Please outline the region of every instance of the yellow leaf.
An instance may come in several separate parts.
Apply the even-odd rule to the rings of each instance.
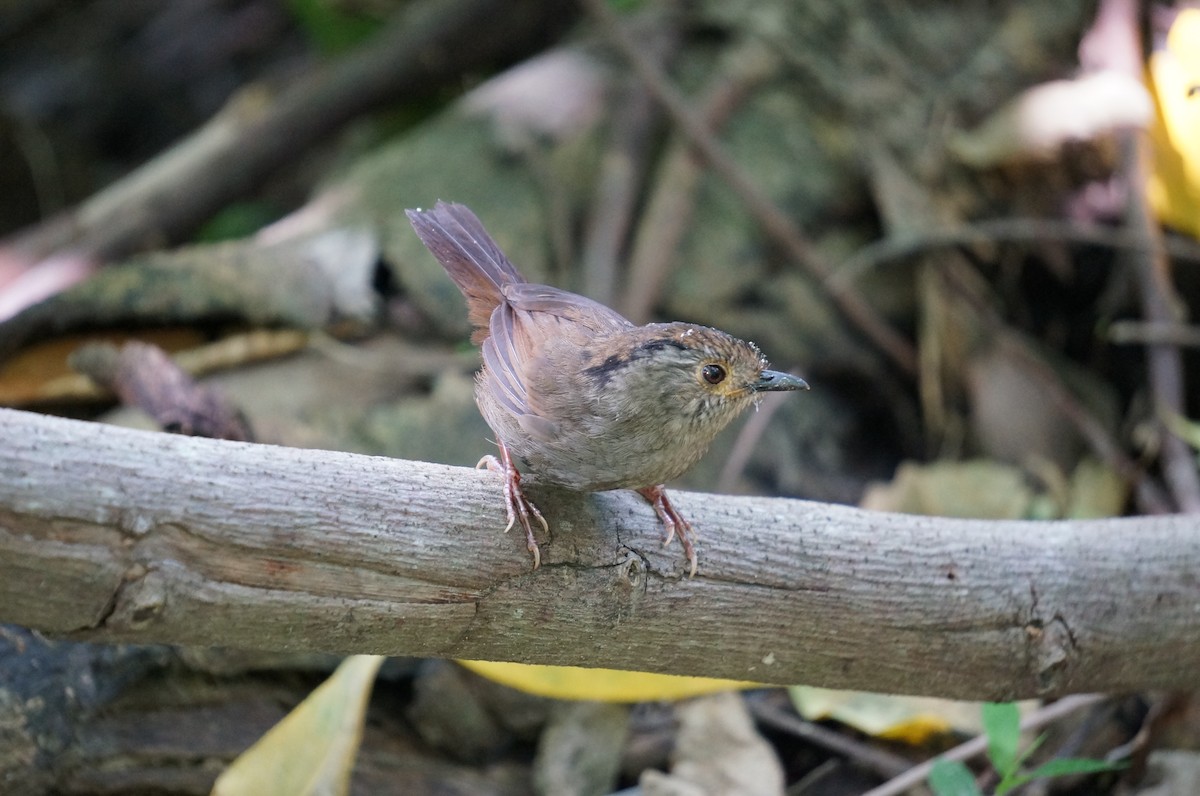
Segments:
[[[347,658],[329,678],[256,743],[236,759],[216,781],[211,796],[307,796],[344,795],[349,792],[350,777],[361,738],[365,711],[372,686],[383,656],[359,655]]]
[[[864,692],[842,691],[794,685],[787,690],[798,713],[812,721],[831,718],[871,736],[916,746],[923,745],[939,735],[952,731],[975,734],[982,731],[980,720],[980,703],[921,697],[896,696]],[[1019,704],[1023,714],[1037,707],[1035,700]]]
[[[1067,518],[1095,518],[1119,516],[1127,500],[1129,490],[1127,482],[1109,467],[1093,459],[1084,458],[1077,466],[1071,477],[1069,488],[1069,501],[1063,516]]]
[[[505,662],[459,661],[465,668],[499,683],[536,695],[559,699],[628,703],[647,701],[672,701],[715,692],[755,687],[760,684],[742,681],[615,670],[560,666],[542,666]]]
[[[1165,48],[1153,52],[1149,60],[1148,69],[1156,103],[1156,115],[1150,131],[1154,157],[1147,190],[1150,202],[1156,214],[1163,223],[1200,238],[1200,9],[1188,8],[1179,12],[1168,34]]]
[[[926,464],[904,463],[900,465],[892,482],[884,484],[871,484],[861,500],[861,506],[872,510],[936,516],[993,519],[1013,519],[1026,517],[1035,494],[1025,483],[1024,475],[1019,468],[988,460],[980,459],[960,462],[948,461]]]

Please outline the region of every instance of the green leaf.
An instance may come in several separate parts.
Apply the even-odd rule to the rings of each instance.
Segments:
[[[937,796],[981,796],[981,792],[976,784],[975,777],[962,762],[940,759],[933,764],[928,779],[929,786]]]
[[[982,710],[982,720],[988,742],[988,756],[993,766],[1003,778],[1015,773],[1018,765],[1018,746],[1020,734],[1019,721],[1019,710],[1016,703],[984,703]]]
[[[994,792],[994,796],[1003,796],[1008,792],[1032,781],[1035,778],[1030,774],[1015,775],[1003,778],[996,786]]]
[[[1098,773],[1119,770],[1127,766],[1127,762],[1121,761],[1111,762],[1097,759],[1063,758],[1048,761],[1035,769],[1030,776],[1034,778],[1046,778],[1065,775]]]
[[[1200,423],[1176,414],[1168,413],[1164,419],[1169,430],[1183,439],[1193,449],[1200,450]]]
[[[1046,740],[1047,734],[1042,734],[1027,748],[1019,753],[1017,759],[1013,762],[1011,770],[1004,772],[995,789],[995,796],[1002,796],[1010,791],[1032,780],[1032,775],[1021,775],[1020,770],[1026,761],[1042,744]]]
[[[301,28],[317,48],[326,55],[334,55],[347,51],[368,38],[383,25],[381,21],[366,14],[343,10],[342,5],[325,0],[289,0],[288,7]]]
[[[1096,773],[1119,769],[1127,766],[1125,762],[1108,762],[1102,760],[1067,758],[1048,761],[1029,773],[1004,778],[995,789],[996,796],[1002,796],[1010,791],[1034,780],[1066,775]]]
[[[1019,753],[1017,758],[1012,767],[1011,774],[1016,774],[1024,765],[1027,760],[1037,751],[1047,738],[1047,734],[1042,734],[1035,739],[1028,747]]]
[[[207,221],[193,237],[193,242],[213,242],[236,239],[246,237],[279,218],[281,214],[277,209],[263,202],[235,202],[223,208]]]

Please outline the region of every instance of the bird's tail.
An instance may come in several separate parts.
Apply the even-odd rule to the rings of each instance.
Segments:
[[[464,205],[439,201],[432,210],[407,210],[406,214],[420,239],[442,265],[467,300],[470,321],[477,329],[473,338],[477,343],[486,337],[490,317],[495,307],[503,301],[502,289],[505,284],[522,283],[526,281],[490,236],[476,215]]]

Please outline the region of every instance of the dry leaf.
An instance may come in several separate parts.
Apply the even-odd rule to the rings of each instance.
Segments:
[[[651,770],[643,773],[639,783],[645,796],[783,796],[785,781],[782,767],[773,749],[758,732],[741,698],[736,694],[722,693],[682,703],[676,709],[680,727],[670,775]]]
[[[563,699],[624,703],[677,700],[716,692],[755,687],[759,684],[740,681],[594,668],[559,666],[543,666],[504,662],[458,661],[465,667],[476,673],[507,686],[540,696]]]
[[[1145,87],[1136,79],[1117,70],[1105,70],[1084,75],[1073,80],[1061,80],[1044,83],[1029,89],[1000,109],[975,130],[956,135],[949,143],[949,149],[959,160],[975,168],[985,168],[1018,161],[1052,157],[1066,142],[1090,140],[1117,129],[1148,126],[1153,116],[1153,102]]]
[[[798,712],[810,721],[830,718],[874,737],[916,745],[926,744],[934,735],[952,731],[975,735],[983,731],[980,716],[980,703],[924,697],[897,696],[865,692],[843,691],[795,685],[787,690]],[[1023,713],[1034,709],[1040,704],[1034,700],[1018,704]]]
[[[962,462],[940,462],[927,465],[901,464],[892,483],[870,486],[861,502],[862,508],[935,516],[989,519],[1016,519],[1025,517],[1035,497],[1033,490],[1026,484],[1022,471],[1017,468],[985,460]]]
[[[217,780],[212,791],[213,796],[345,796],[349,791],[350,776],[361,740],[365,711],[374,680],[384,656],[358,655],[347,658],[323,684],[249,749],[239,756]]]

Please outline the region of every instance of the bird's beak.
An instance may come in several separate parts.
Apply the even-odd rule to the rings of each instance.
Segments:
[[[754,392],[775,391],[785,391],[806,390],[810,389],[808,383],[799,377],[786,373],[769,370],[763,370],[757,382],[753,384],[751,388]]]

